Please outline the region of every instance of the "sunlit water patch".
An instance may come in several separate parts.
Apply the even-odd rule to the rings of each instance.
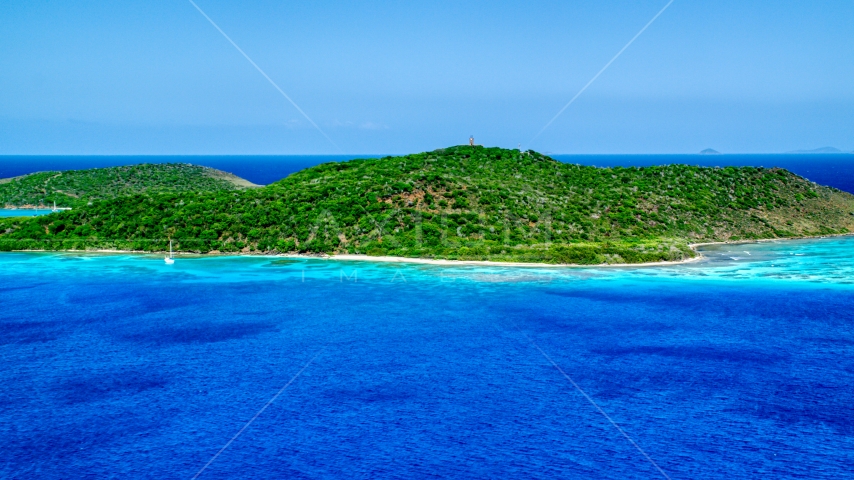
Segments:
[[[0,477],[192,477],[290,380],[291,384],[199,478],[427,477],[482,478],[651,478],[661,475],[543,355],[549,355],[671,478],[841,478],[854,462],[854,303],[852,238],[819,240],[710,246],[703,249],[705,260],[684,265],[628,268],[580,268],[420,265],[273,257],[179,257],[173,266],[154,255],[16,253],[0,254],[0,439]]]

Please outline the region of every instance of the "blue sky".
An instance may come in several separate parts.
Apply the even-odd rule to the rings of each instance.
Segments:
[[[693,153],[709,146],[723,152],[774,152],[829,146],[854,150],[854,2],[676,0],[551,127],[531,143],[531,138],[665,5],[667,1],[557,1],[305,2],[196,0],[198,5],[341,147],[338,151],[293,108],[187,1],[0,2],[0,154],[272,154],[407,153],[463,143],[473,134],[478,143],[556,153]]]

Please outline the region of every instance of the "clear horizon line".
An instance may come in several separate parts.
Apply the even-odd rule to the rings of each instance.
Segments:
[[[69,157],[215,157],[269,157],[296,156],[339,157],[352,155],[358,157],[398,156],[429,152],[429,150],[415,152],[381,153],[118,153],[114,154],[106,153],[91,154],[81,153],[0,153],[0,157],[36,157],[40,156]],[[713,154],[705,154],[698,152],[647,152],[643,153],[607,152],[549,152],[535,151],[544,155],[558,155],[562,156],[571,155],[695,155],[712,157],[722,155],[816,155],[831,155],[854,154],[854,150],[841,150],[837,152],[785,151],[749,152],[721,152]],[[495,146],[486,148],[504,148]]]

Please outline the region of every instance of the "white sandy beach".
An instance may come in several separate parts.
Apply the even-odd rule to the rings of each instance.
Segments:
[[[649,267],[675,265],[698,262],[706,258],[699,254],[695,257],[678,261],[668,261],[628,264],[630,263],[610,264],[554,264],[538,263],[461,260],[431,259],[385,256],[354,255],[350,254],[326,256],[321,257],[300,255],[283,255],[298,258],[318,258],[337,261],[357,261],[422,264],[448,266],[476,265],[481,266],[508,267],[567,268],[614,267]]]
[[[525,262],[510,262],[434,259],[386,256],[372,256],[361,254],[344,254],[336,255],[314,254],[296,254],[292,253],[275,255],[244,253],[211,253],[201,254],[181,252],[174,252],[175,257],[191,258],[225,256],[266,256],[272,258],[294,258],[339,261],[354,261],[421,264],[443,266],[462,266],[466,265],[477,266],[508,267],[539,268],[633,268],[670,266],[701,262],[707,258],[699,251],[697,247],[720,245],[736,245],[798,240],[805,240],[847,236],[854,236],[854,233],[804,237],[746,240],[718,242],[709,242],[689,244],[690,248],[696,253],[695,257],[677,261],[666,261],[642,263],[594,264],[553,264]],[[139,251],[108,249],[94,249],[90,250],[17,250],[21,252],[64,253],[119,254],[163,255],[167,252],[149,251]]]

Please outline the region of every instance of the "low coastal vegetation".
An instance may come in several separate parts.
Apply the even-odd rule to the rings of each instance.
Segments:
[[[818,185],[782,169],[743,167],[708,168],[682,165],[601,168],[562,163],[535,152],[473,146],[460,146],[412,155],[324,164],[301,171],[266,187],[251,189],[189,180],[179,188],[126,191],[105,190],[99,181],[74,192],[80,199],[73,210],[30,219],[8,219],[0,223],[0,250],[44,249],[55,250],[111,249],[162,252],[172,238],[176,250],[199,253],[249,253],[358,254],[451,259],[585,264],[628,263],[681,260],[694,256],[689,243],[834,234],[854,232],[854,195]]]
[[[0,204],[9,207],[52,207],[55,201],[57,207],[74,208],[88,205],[97,200],[120,197],[139,193],[172,192],[208,192],[234,190],[257,186],[245,180],[225,172],[206,167],[187,164],[142,164],[138,165],[80,170],[39,172],[12,178],[0,179]]]

